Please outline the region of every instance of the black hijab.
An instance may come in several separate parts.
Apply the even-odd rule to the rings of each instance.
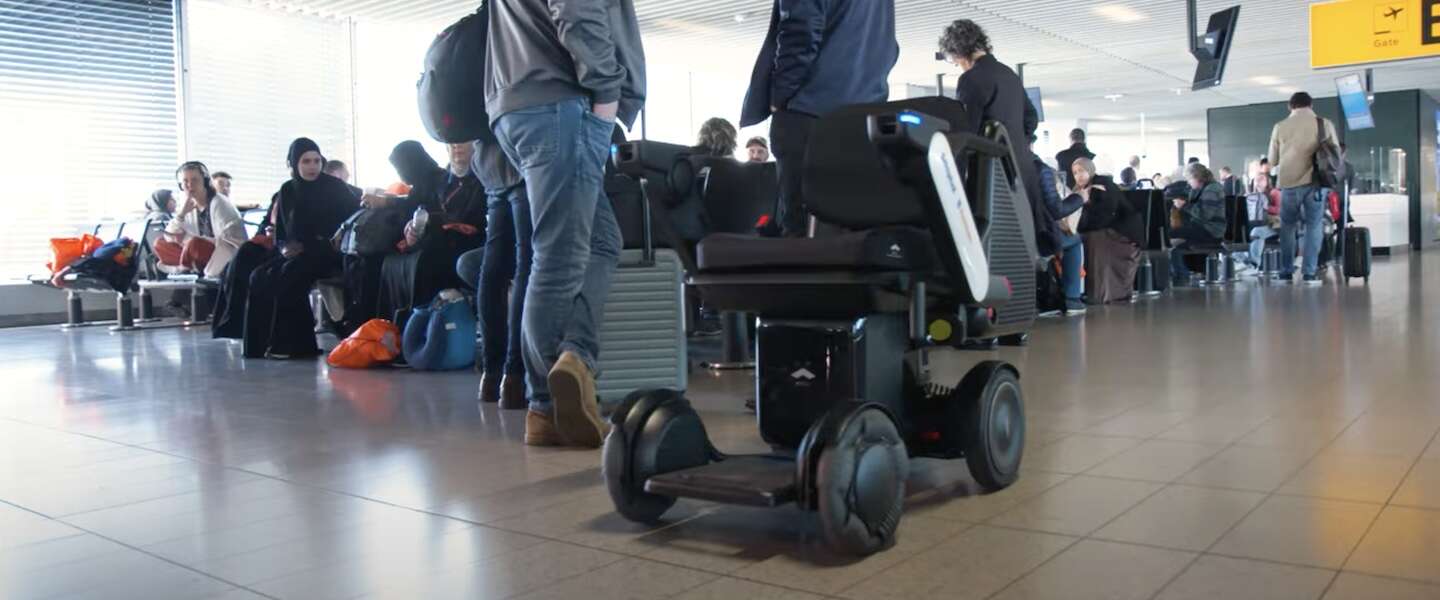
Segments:
[[[418,141],[408,140],[396,145],[388,158],[403,181],[412,188],[409,194],[410,205],[418,206],[423,205],[430,211],[437,207],[444,189],[446,172],[424,149]]]
[[[302,243],[307,250],[330,251],[329,241],[344,220],[358,209],[358,201],[345,182],[323,172],[313,181],[303,180],[298,171],[299,160],[306,152],[321,152],[315,141],[303,137],[295,140],[290,146],[288,158],[292,171],[292,179],[283,184],[277,196],[279,204],[278,210],[272,205],[272,211],[275,215],[276,240]]]

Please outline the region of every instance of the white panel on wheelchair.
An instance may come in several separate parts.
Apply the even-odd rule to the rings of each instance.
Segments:
[[[971,298],[979,300],[987,297],[991,280],[988,263],[980,235],[949,141],[943,133],[936,132],[931,138],[927,158],[930,171],[944,214],[961,262]]]

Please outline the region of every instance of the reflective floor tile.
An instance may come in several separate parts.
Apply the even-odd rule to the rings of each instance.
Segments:
[[[1210,551],[1227,556],[1252,558],[1338,570],[1354,549],[1380,510],[1380,505],[1314,498],[1272,496],[1227,534]]]

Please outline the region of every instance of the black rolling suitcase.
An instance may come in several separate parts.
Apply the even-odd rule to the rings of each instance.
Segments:
[[[1369,228],[1352,226],[1345,229],[1343,246],[1344,250],[1343,274],[1347,282],[1351,278],[1363,278],[1367,284],[1371,271],[1371,240]]]

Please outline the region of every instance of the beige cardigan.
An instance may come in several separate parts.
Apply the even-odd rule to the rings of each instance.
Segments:
[[[209,209],[212,227],[215,237],[211,239],[215,244],[215,250],[203,273],[206,278],[218,278],[240,247],[247,239],[243,221],[239,213],[232,203],[223,195],[217,193],[211,200]],[[198,214],[192,210],[182,218],[171,219],[165,232],[181,243],[191,237],[200,237]]]
[[[1317,148],[1317,135],[1316,114],[1309,108],[1292,110],[1291,116],[1276,124],[1273,129],[1268,156],[1270,164],[1279,169],[1278,188],[1283,189],[1312,185],[1314,181],[1313,165],[1312,161]],[[1332,144],[1339,144],[1333,123],[1324,119],[1326,140]]]

